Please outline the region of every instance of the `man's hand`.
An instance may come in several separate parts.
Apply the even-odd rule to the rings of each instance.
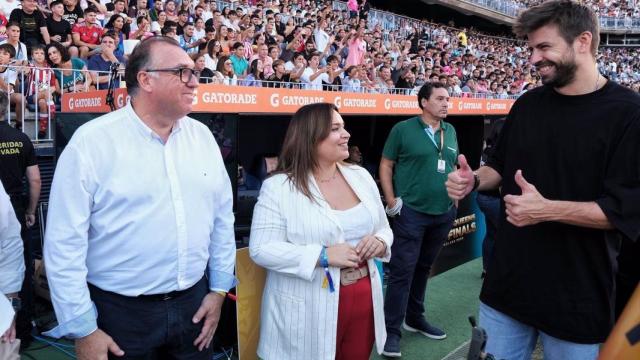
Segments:
[[[26,215],[25,213],[25,221],[28,228],[32,227],[35,223],[35,214],[31,214],[27,213]]]
[[[10,326],[0,338],[0,341],[4,343],[5,342],[13,343],[15,341],[16,337],[16,329],[15,314],[12,322]],[[0,296],[4,296],[1,293]]]
[[[386,252],[386,245],[383,241],[376,237],[372,235],[367,235],[357,245],[355,250],[359,254],[361,261],[371,259],[375,257],[383,257]]]
[[[460,200],[467,196],[472,191],[474,184],[474,175],[472,170],[468,164],[464,155],[460,154],[458,157],[459,168],[456,170],[448,174],[448,178],[445,184],[449,197],[454,200]]]
[[[119,357],[124,355],[124,351],[120,349],[113,339],[102,330],[99,329],[88,336],[75,340],[75,347],[78,360],[104,360],[108,359],[108,353],[110,352]]]
[[[194,345],[197,346],[199,351],[201,351],[205,348],[209,348],[220,319],[221,308],[224,301],[224,296],[215,292],[211,292],[206,295],[202,301],[201,305],[192,319],[193,323],[198,323],[202,320],[204,320],[204,324],[202,328],[201,332],[194,342]]]
[[[545,199],[537,190],[535,186],[527,182],[523,176],[521,170],[517,170],[515,177],[515,181],[522,190],[522,195],[506,195],[504,198],[506,209],[507,220],[515,226],[520,227],[537,224],[545,220],[545,216],[549,214],[546,210],[549,200]]]

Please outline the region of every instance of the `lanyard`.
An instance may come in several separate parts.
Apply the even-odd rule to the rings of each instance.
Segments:
[[[436,134],[432,134],[430,130],[430,126],[429,128],[424,128],[424,130],[427,135],[431,140],[435,146],[438,151],[438,155],[441,160],[442,158],[442,151],[444,147],[444,131],[441,124],[439,131],[440,129],[440,138],[441,142],[440,143],[440,147],[438,147],[438,145],[435,140],[434,135]]]

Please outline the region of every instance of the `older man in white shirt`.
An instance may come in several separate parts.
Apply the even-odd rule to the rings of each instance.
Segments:
[[[25,268],[23,253],[23,245],[20,233],[21,226],[17,219],[9,197],[0,181],[0,292],[10,300],[15,312],[20,309],[20,300],[17,295],[21,289],[24,278]],[[13,343],[16,339],[15,320],[15,316],[9,328],[0,337],[0,341]],[[4,313],[0,315],[5,316]]]
[[[204,125],[186,116],[191,110],[199,75],[193,62],[173,39],[159,37],[145,40],[138,45],[130,57],[125,78],[131,101],[127,106],[88,123],[77,130],[58,161],[51,192],[44,252],[52,298],[59,326],[49,332],[50,336],[75,338],[79,360],[107,356],[108,351],[117,356],[152,359],[163,353],[176,358],[210,359],[212,355],[211,341],[219,320],[221,306],[228,290],[234,286],[235,244],[233,221],[231,184],[218,147],[212,134]]]

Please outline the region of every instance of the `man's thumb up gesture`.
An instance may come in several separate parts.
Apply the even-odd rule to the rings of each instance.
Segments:
[[[506,195],[504,198],[505,203],[507,220],[514,225],[520,227],[536,224],[545,220],[545,216],[549,214],[545,209],[548,204],[548,200],[543,197],[538,191],[535,186],[529,183],[524,177],[521,170],[517,170],[514,179],[516,184],[520,187],[522,195]]]
[[[474,183],[474,175],[464,155],[460,154],[458,157],[459,168],[456,170],[448,174],[448,178],[445,184],[449,197],[454,200],[460,200],[467,196],[473,189]]]

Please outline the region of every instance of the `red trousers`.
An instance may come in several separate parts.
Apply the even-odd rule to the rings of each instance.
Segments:
[[[340,291],[338,317],[336,349],[336,360],[368,360],[370,356],[375,339],[375,333],[373,311],[371,284],[370,276],[366,276],[353,284],[346,286],[341,286]]]

